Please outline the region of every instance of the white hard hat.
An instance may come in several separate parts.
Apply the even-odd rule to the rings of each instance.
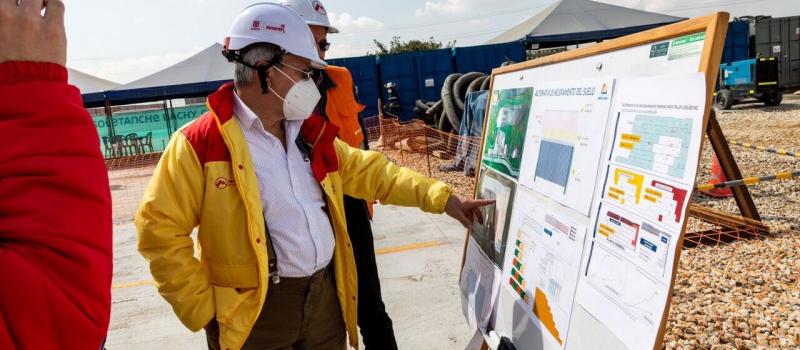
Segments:
[[[278,46],[290,54],[309,59],[313,68],[322,69],[327,68],[327,63],[320,58],[317,51],[317,45],[307,24],[294,12],[288,8],[275,3],[257,3],[246,8],[235,18],[225,42],[225,51],[232,51],[240,50],[252,44],[259,43],[270,43]]]
[[[328,29],[328,33],[339,33],[339,30],[331,25],[325,8],[319,0],[283,0],[281,4],[291,9],[301,17],[309,25],[314,25],[324,27]]]

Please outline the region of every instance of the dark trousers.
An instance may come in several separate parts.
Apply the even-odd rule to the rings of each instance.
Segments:
[[[334,272],[332,265],[309,277],[297,278],[282,277],[279,284],[270,283],[264,307],[243,346],[242,350],[344,350],[346,346],[346,331],[337,294]],[[215,319],[205,328],[209,350],[219,350],[219,327]]]
[[[346,196],[344,196],[344,206],[348,231],[353,249],[358,276],[358,323],[366,350],[397,350],[397,346],[391,320],[386,312],[384,304],[381,297],[380,284],[376,261],[373,234],[371,230],[369,213],[365,201]]]

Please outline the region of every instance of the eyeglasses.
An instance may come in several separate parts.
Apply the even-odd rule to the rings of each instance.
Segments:
[[[316,70],[312,69],[306,70],[301,69],[285,63],[281,65],[284,66],[299,72],[305,76],[303,79],[309,79],[313,78],[313,75]]]
[[[323,40],[318,43],[318,46],[321,51],[327,51],[330,49],[331,45],[331,43],[326,40]]]

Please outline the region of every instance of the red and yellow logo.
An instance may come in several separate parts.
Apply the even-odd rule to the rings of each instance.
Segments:
[[[225,189],[229,187],[235,186],[235,180],[222,177],[221,177],[215,180],[215,186],[219,189]]]

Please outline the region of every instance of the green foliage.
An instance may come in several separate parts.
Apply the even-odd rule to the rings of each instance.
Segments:
[[[444,48],[453,48],[457,41],[448,42],[444,45],[441,41],[436,41],[432,35],[427,41],[416,40],[402,41],[399,36],[394,36],[387,46],[386,44],[377,40],[373,39],[373,41],[377,47],[376,52],[368,52],[368,55],[381,55],[399,53],[432,50]]]

